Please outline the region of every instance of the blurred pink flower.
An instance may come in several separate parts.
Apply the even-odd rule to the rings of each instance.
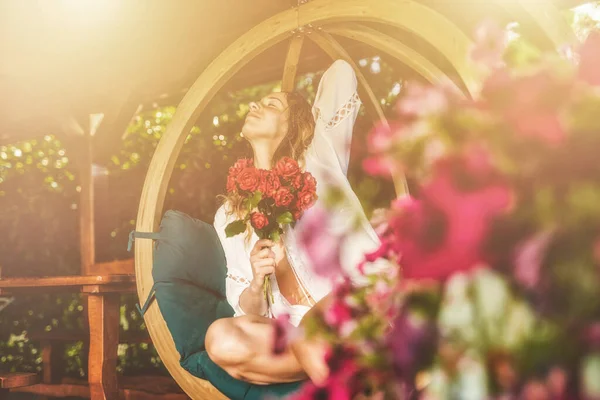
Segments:
[[[515,250],[514,272],[516,281],[529,289],[533,289],[539,282],[541,265],[545,255],[547,248],[551,241],[554,232],[551,230],[545,230],[536,234],[517,246]]]
[[[343,324],[347,323],[352,320],[352,310],[350,306],[342,299],[335,299],[329,307],[325,310],[324,315],[325,322],[331,326],[336,328],[340,328]]]
[[[372,289],[367,292],[365,296],[365,301],[368,307],[376,313],[383,314],[387,313],[391,306],[392,296],[394,292],[394,288],[390,285],[383,279],[379,279],[375,284]]]
[[[342,275],[342,270],[340,258],[340,249],[344,238],[338,234],[331,232],[330,227],[330,216],[328,211],[324,208],[315,206],[305,212],[302,218],[297,224],[296,229],[299,244],[305,251],[311,262],[311,266],[315,272],[319,275],[333,280]]]
[[[355,375],[361,370],[354,360],[352,350],[339,349],[329,351],[326,356],[327,362],[330,368],[330,374],[325,382],[319,386],[311,382],[303,385],[299,392],[289,397],[288,400],[316,400],[321,399],[344,400],[352,400],[358,393],[359,386]]]
[[[303,336],[303,332],[302,329],[293,325],[289,322],[291,317],[287,314],[283,314],[276,318],[274,322],[273,342],[272,349],[273,353],[277,355],[284,353],[291,342]]]
[[[563,368],[557,367],[553,367],[548,374],[546,378],[546,385],[550,394],[552,400],[566,400],[568,395],[567,392],[567,387],[568,377],[567,373]]]
[[[387,123],[382,121],[378,121],[368,135],[367,144],[370,153],[377,153],[388,151],[396,138],[401,135],[401,126],[398,122]]]
[[[363,168],[369,175],[376,176],[389,177],[397,171],[400,170],[399,162],[384,154],[381,154],[373,156],[363,160]]]
[[[600,322],[593,322],[584,330],[583,335],[584,340],[591,348],[596,349],[600,349]]]
[[[530,75],[513,77],[505,70],[501,69],[494,72],[484,83],[481,102],[489,107],[493,113],[500,113],[514,127],[515,131],[525,137],[532,137],[537,138],[550,145],[555,146],[560,144],[566,139],[566,131],[561,118],[561,108],[567,98],[570,83],[565,83],[549,72],[543,70]]]
[[[506,49],[507,37],[506,31],[493,20],[487,20],[479,24],[475,32],[475,42],[470,52],[470,56],[471,60],[488,67],[493,68],[501,66],[503,62],[503,55]]]
[[[600,86],[600,31],[592,31],[588,36],[586,40],[580,48],[579,78],[591,85],[596,86]]]
[[[475,165],[486,165],[481,159],[468,163],[463,157],[458,164],[450,159],[437,163],[431,181],[422,188],[422,198],[418,200],[408,198],[393,202],[388,232],[384,235],[381,247],[376,251],[367,255],[367,260],[385,256],[394,253],[398,255],[403,279],[429,279],[444,280],[455,272],[467,271],[476,267],[486,260],[481,248],[491,219],[507,211],[511,203],[511,191],[507,185],[496,180],[490,166],[490,171],[470,170]],[[456,176],[458,172],[463,180],[468,178],[477,183],[477,187],[462,190],[457,187]]]
[[[404,96],[400,98],[396,104],[396,110],[400,116],[418,117],[422,117],[443,112],[448,108],[449,103],[448,98],[448,94],[444,85],[425,85],[415,82],[413,82],[406,86]]]
[[[545,383],[535,380],[527,382],[524,387],[519,398],[523,400],[551,400],[550,394],[547,387],[543,384]]]

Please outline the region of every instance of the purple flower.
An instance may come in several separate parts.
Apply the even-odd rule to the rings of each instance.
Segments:
[[[433,336],[433,329],[431,324],[424,320],[420,320],[409,312],[405,310],[398,315],[394,321],[392,330],[388,334],[386,338],[386,342],[391,351],[395,371],[398,378],[407,381],[411,380],[416,372],[416,363],[419,358],[421,352],[426,349],[427,345],[432,341]]]
[[[550,230],[546,230],[536,234],[517,246],[515,253],[514,269],[515,279],[525,287],[531,289],[538,285],[540,274],[541,265],[548,247],[551,241],[554,232]]]

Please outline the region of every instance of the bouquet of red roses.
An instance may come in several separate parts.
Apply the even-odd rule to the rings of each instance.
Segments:
[[[282,157],[272,170],[257,169],[254,165],[252,159],[240,159],[230,168],[227,180],[227,194],[240,196],[243,211],[241,218],[227,225],[225,231],[227,237],[231,237],[244,232],[249,222],[260,239],[268,239],[278,242],[283,231],[283,225],[288,224],[295,225],[305,211],[313,205],[317,199],[315,178],[309,172],[302,172],[297,162],[289,157]],[[264,289],[265,299],[268,293],[271,294],[270,281],[266,278]]]

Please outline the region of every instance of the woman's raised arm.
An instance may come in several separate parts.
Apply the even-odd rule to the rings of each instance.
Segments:
[[[357,93],[357,79],[354,71],[350,64],[343,60],[336,60],[326,71],[321,78],[313,107],[313,114],[316,123],[315,134],[321,134],[329,140],[334,150],[343,172],[346,174],[348,169],[353,128],[361,103],[360,99]]]

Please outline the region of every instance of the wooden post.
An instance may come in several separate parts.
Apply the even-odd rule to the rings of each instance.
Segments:
[[[95,259],[94,195],[94,189],[92,171],[92,162],[93,158],[92,151],[92,132],[85,128],[81,146],[79,164],[81,190],[80,195],[79,217],[80,223],[80,245],[81,275],[90,275]]]
[[[89,293],[88,298],[88,308],[90,332],[90,346],[88,368],[88,377],[91,400],[113,400],[118,399],[119,394],[116,369],[117,365],[117,350],[119,339],[119,293]]]

